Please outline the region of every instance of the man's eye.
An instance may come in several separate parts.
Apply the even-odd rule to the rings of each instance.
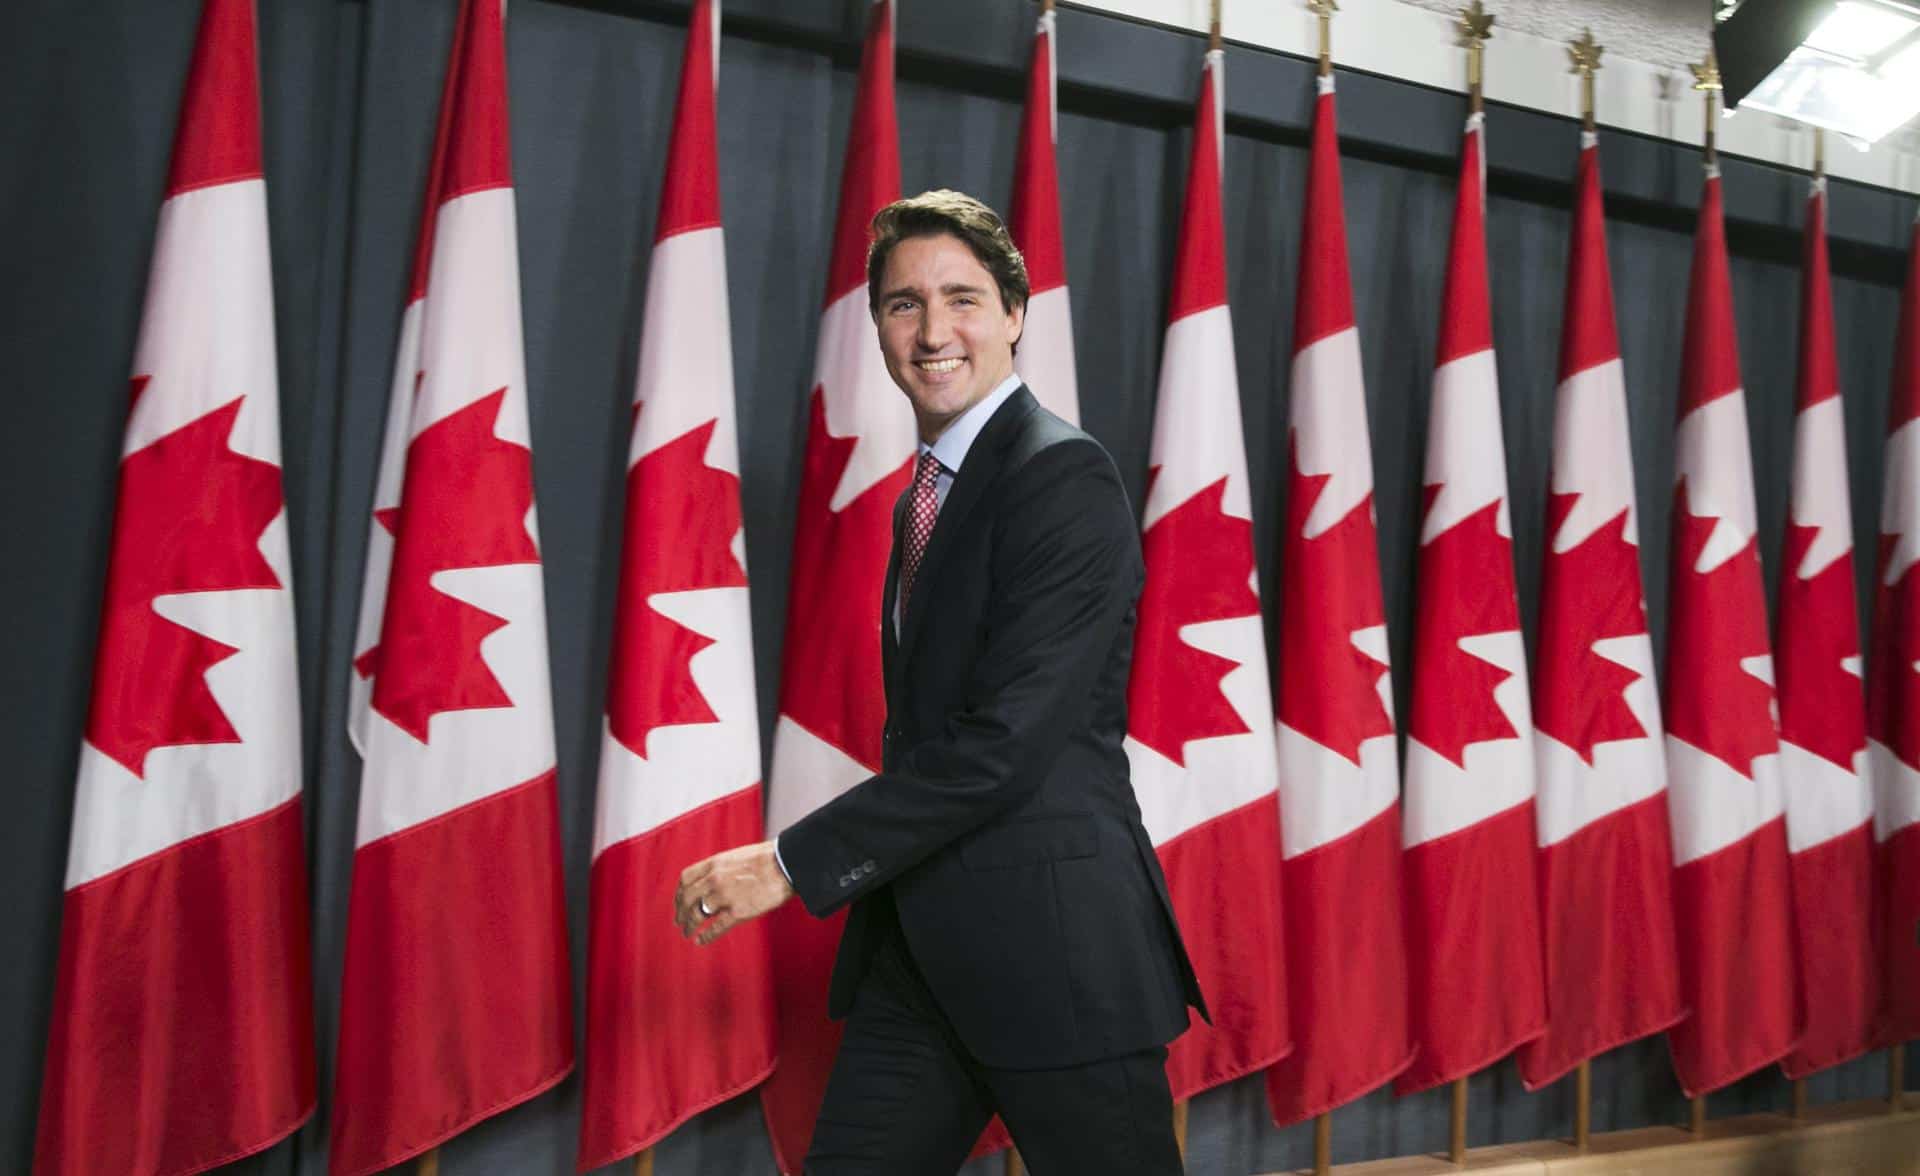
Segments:
[[[889,308],[891,313],[899,313],[913,309],[914,305],[911,301],[905,300],[898,300],[891,304]]]

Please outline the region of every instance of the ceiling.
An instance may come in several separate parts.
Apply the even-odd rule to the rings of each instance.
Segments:
[[[1612,56],[1629,58],[1684,75],[1687,65],[1703,60],[1707,52],[1712,16],[1717,8],[1730,6],[1728,0],[1492,0],[1486,6],[1496,15],[1495,38],[1503,28],[1561,42],[1571,41],[1590,28],[1596,41]],[[1887,136],[1882,142],[1905,153],[1920,153],[1920,119]],[[1398,0],[1403,4],[1452,15],[1472,0]]]
[[[1613,53],[1674,70],[1704,59],[1713,8],[1712,0],[1525,0],[1518,2],[1497,0],[1487,6],[1496,14],[1495,37],[1505,28],[1563,42],[1579,37],[1583,29],[1591,28],[1595,40]],[[1463,0],[1401,0],[1413,6],[1444,13],[1455,13],[1463,6]]]

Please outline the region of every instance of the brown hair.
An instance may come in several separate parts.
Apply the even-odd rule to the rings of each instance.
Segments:
[[[964,243],[993,277],[1005,311],[1026,305],[1029,294],[1029,279],[1024,259],[999,215],[981,201],[958,191],[938,189],[893,202],[880,210],[871,221],[867,271],[870,313],[877,313],[880,280],[892,249],[904,239],[949,234]]]

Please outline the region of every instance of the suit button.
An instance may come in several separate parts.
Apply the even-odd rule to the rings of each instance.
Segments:
[[[869,860],[861,864],[857,871],[859,874],[864,875],[872,874],[876,868],[875,861]]]

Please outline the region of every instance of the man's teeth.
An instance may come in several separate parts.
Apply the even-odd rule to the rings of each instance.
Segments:
[[[930,373],[942,373],[956,370],[963,361],[959,358],[946,359],[929,361],[918,361],[917,366]]]

